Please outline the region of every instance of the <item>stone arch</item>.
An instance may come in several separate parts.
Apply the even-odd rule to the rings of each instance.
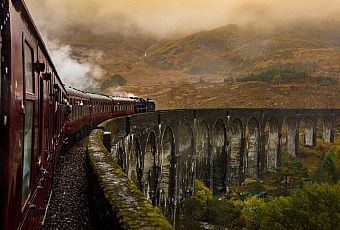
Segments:
[[[205,121],[198,123],[197,127],[196,146],[196,178],[202,181],[206,184],[206,186],[210,187],[210,145],[209,141],[210,141],[208,125]]]
[[[141,152],[140,143],[138,139],[137,138],[133,138],[132,143],[130,150],[128,166],[128,176],[140,189],[141,185],[141,181],[142,169],[141,159],[142,155]]]
[[[317,121],[316,128],[316,143],[317,145],[323,142],[323,129],[324,121],[324,117],[319,117]]]
[[[242,164],[241,163],[242,142],[243,134],[243,129],[241,120],[237,119],[234,119],[230,124],[230,154],[229,158],[227,171],[228,173],[228,181],[233,185],[238,185],[240,184],[241,176],[241,172],[240,168]]]
[[[293,157],[297,156],[298,146],[298,130],[297,123],[296,119],[290,116],[289,116],[285,118],[282,132],[285,136],[284,140],[286,153],[289,156],[293,156]]]
[[[143,161],[143,165],[142,190],[143,192],[146,197],[151,200],[154,205],[156,204],[156,197],[157,177],[156,179],[157,171],[157,166],[156,168],[157,162],[157,154],[156,137],[155,132],[151,131],[148,136],[146,145],[145,149],[145,153]]]
[[[246,172],[246,176],[252,178],[258,178],[259,152],[260,145],[259,141],[260,133],[260,128],[259,123],[256,118],[251,118],[248,122],[246,130],[247,145],[247,149],[244,160]]]
[[[195,165],[194,160],[194,143],[193,132],[191,126],[187,123],[180,127],[179,131],[178,152],[176,156],[177,160],[177,187],[178,197],[180,200],[185,198],[191,196],[193,192],[193,188],[194,180],[193,182]]]
[[[174,215],[173,216],[173,211],[175,196],[176,187],[175,189],[176,181],[175,182],[176,167],[175,141],[172,129],[168,126],[163,133],[161,141],[161,157],[160,164],[161,162],[160,169],[161,167],[160,178],[159,199],[158,203],[162,210],[165,215],[171,219]]]
[[[315,124],[312,118],[307,116],[301,119],[299,123],[299,143],[303,143],[303,145],[308,146],[314,146],[316,143],[316,129]]]
[[[324,117],[323,120],[322,134],[322,138],[323,142],[328,143],[333,143],[334,141],[334,123],[331,117]]]
[[[116,157],[118,165],[124,170],[122,171],[126,171],[126,156],[125,152],[124,147],[120,146],[118,146],[117,155]]]
[[[226,130],[225,123],[220,119],[218,120],[217,120],[214,126],[212,133],[212,170],[212,187],[214,192],[220,192],[224,190],[225,190],[226,184],[226,168],[227,164],[226,147]]]
[[[336,117],[335,119],[334,132],[334,140],[336,143],[340,142],[340,117]]]
[[[266,145],[264,161],[265,169],[268,170],[274,170],[278,165],[279,137],[279,127],[278,120],[275,118],[271,118],[267,121],[265,129],[266,137]]]

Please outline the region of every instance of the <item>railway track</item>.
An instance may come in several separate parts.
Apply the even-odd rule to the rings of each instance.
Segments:
[[[56,172],[53,180],[52,193],[47,212],[41,229],[94,229],[91,225],[88,199],[87,194],[87,180],[86,157],[86,150],[87,136],[74,145],[66,150],[66,151],[60,154]]]

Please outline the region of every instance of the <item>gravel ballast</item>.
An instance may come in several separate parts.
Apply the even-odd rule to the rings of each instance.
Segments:
[[[90,219],[89,204],[87,194],[87,189],[88,183],[87,179],[86,158],[86,152],[87,136],[65,152],[60,154],[59,160],[53,182],[52,191],[52,195],[44,224],[41,229],[93,229],[91,226]]]

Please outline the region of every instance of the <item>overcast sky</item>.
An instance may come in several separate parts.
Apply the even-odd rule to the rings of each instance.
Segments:
[[[180,34],[187,34],[203,30],[216,28],[228,24],[257,24],[266,25],[287,24],[293,21],[298,21],[327,19],[334,20],[338,18],[340,14],[340,0],[26,0],[32,14],[40,30],[49,31],[65,30],[68,25],[85,27],[90,29],[96,33],[106,33],[119,31],[132,32],[137,28],[143,31],[163,38],[168,36]]]

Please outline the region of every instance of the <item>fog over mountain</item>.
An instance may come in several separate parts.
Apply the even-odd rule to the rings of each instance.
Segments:
[[[26,0],[32,14],[41,30],[56,33],[73,32],[66,29],[79,27],[86,28],[97,34],[113,33],[118,32],[128,34],[139,32],[147,33],[162,38],[175,35],[186,35],[203,30],[212,29],[229,24],[253,24],[266,26],[270,28],[274,25],[287,24],[298,21],[321,20],[336,20],[340,14],[340,1],[336,0],[326,0],[322,1],[316,0],[227,0],[168,0],[164,1],[154,0],[43,0]]]

